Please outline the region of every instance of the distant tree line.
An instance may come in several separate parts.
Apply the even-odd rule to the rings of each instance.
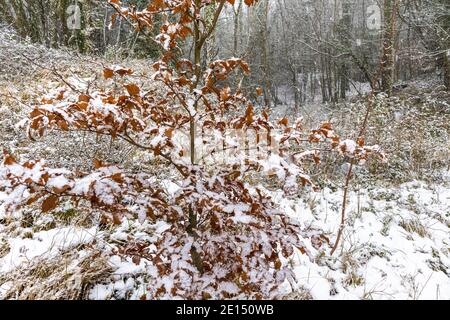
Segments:
[[[346,98],[350,89],[356,89],[355,84],[363,82],[368,83],[377,91],[382,91],[391,94],[396,83],[436,73],[448,90],[450,86],[449,52],[450,46],[450,2],[446,0],[306,0],[260,0],[256,6],[247,9],[241,5],[243,0],[236,0],[234,10],[229,9],[218,29],[215,41],[219,56],[231,53],[240,57],[246,57],[252,68],[252,79],[248,79],[247,83],[257,83],[263,89],[265,102],[271,105],[291,101],[298,107],[305,103],[318,97],[324,102],[334,103]]]

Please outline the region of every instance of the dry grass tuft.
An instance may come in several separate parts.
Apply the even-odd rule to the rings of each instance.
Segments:
[[[310,292],[305,288],[302,287],[297,290],[283,297],[283,300],[313,300],[313,298]]]
[[[403,229],[410,233],[415,233],[422,237],[426,237],[430,235],[429,234],[425,226],[418,220],[401,220],[399,224]]]
[[[13,271],[0,276],[0,286],[3,288],[0,291],[0,299],[35,300],[78,300],[87,299],[89,294],[89,290],[94,284],[107,278],[111,274],[112,270],[107,261],[107,256],[96,250],[89,252],[83,252],[69,251],[59,256],[44,260],[40,259],[33,260]]]

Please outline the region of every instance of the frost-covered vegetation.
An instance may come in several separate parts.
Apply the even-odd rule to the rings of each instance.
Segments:
[[[378,79],[374,72],[362,85],[363,90],[312,88],[314,81],[306,85],[302,94],[291,95],[291,85],[281,84],[286,98],[279,100],[280,92],[273,93],[263,55],[255,76],[250,73],[255,62],[237,58],[216,58],[212,53],[210,37],[226,37],[226,29],[214,31],[221,20],[234,15],[238,30],[245,12],[254,17],[270,17],[270,8],[284,12],[292,2],[271,6],[271,1],[149,1],[145,11],[129,10],[127,1],[109,1],[113,21],[132,25],[161,46],[160,59],[142,59],[142,50],[134,57],[114,56],[77,53],[72,49],[52,49],[19,36],[12,27],[0,27],[0,163],[0,299],[450,299],[450,183],[449,174],[450,92],[443,82],[430,72],[395,86],[389,68],[392,52],[386,47],[393,32],[384,32]],[[397,27],[388,20],[385,30]],[[289,65],[298,57],[287,55]],[[333,78],[333,70],[321,76]],[[260,33],[258,43],[265,41]]]

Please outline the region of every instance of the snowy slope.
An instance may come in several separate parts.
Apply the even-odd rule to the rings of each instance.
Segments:
[[[382,188],[352,192],[350,203],[347,212],[348,217],[345,232],[343,249],[338,250],[336,258],[331,259],[326,255],[318,258],[318,264],[313,263],[305,256],[297,255],[293,262],[299,281],[299,286],[308,292],[315,299],[450,299],[450,189],[442,186],[431,187],[419,182],[412,182],[395,189],[386,189]],[[306,225],[310,223],[322,227],[333,235],[337,232],[339,211],[341,200],[340,192],[334,193],[325,188],[319,195],[313,196],[307,201],[285,203],[286,207]]]

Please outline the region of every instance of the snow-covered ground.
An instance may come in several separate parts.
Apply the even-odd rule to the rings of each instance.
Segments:
[[[450,299],[450,187],[429,185],[415,180],[396,188],[377,188],[352,191],[348,207],[343,246],[330,258],[330,248],[315,249],[309,248],[315,255],[315,262],[298,252],[288,261],[297,276],[298,283],[293,292],[289,287],[280,288],[291,299]],[[121,225],[111,230],[100,230],[96,228],[66,227],[56,228],[45,231],[34,232],[29,228],[18,228],[12,233],[11,228],[0,223],[0,243],[7,247],[0,256],[0,299],[10,290],[11,283],[5,280],[2,284],[1,279],[8,279],[8,273],[25,268],[32,262],[48,261],[70,250],[79,250],[78,258],[84,256],[91,246],[103,250],[107,255],[108,267],[114,270],[101,281],[92,284],[88,295],[89,299],[138,299],[145,295],[147,277],[153,273],[151,262],[144,259],[137,261],[120,253],[119,246],[125,243],[152,243],[157,235],[167,227],[164,223],[153,225],[147,221],[143,224],[133,220],[125,220]],[[306,226],[317,227],[326,231],[332,243],[338,227],[342,197],[342,191],[334,192],[326,188],[319,192],[288,200],[274,192],[274,197],[289,214]],[[71,265],[78,265],[75,257]]]

